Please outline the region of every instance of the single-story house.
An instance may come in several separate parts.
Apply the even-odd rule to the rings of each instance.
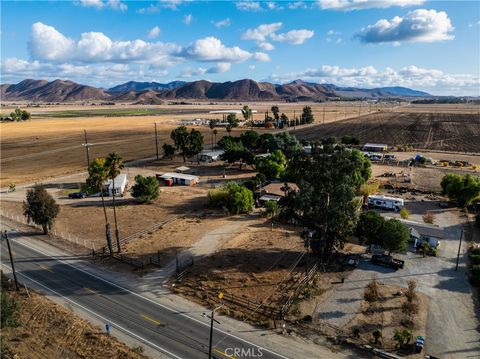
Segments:
[[[364,151],[383,152],[387,151],[388,149],[388,145],[386,144],[367,143],[366,143],[363,147],[362,150]]]
[[[200,159],[200,161],[209,163],[212,162],[220,160],[220,156],[225,152],[222,150],[218,150],[220,151],[213,151],[203,152],[199,155]]]
[[[119,175],[115,177],[113,182],[111,179],[105,181],[105,188],[108,189],[108,195],[112,197],[114,192],[116,196],[123,196],[123,194],[128,183],[127,174],[119,174]],[[113,189],[113,184],[115,185],[115,189]]]
[[[281,182],[274,182],[262,187],[262,193],[264,193],[270,195],[275,195],[280,197],[284,197],[286,192],[292,190],[296,192],[300,189],[298,187],[295,183],[287,182],[289,183]],[[288,188],[285,187],[286,184]]]
[[[410,221],[411,220],[398,219],[409,228],[410,237],[410,241],[413,245],[415,247],[422,244],[423,241],[427,241],[430,246],[435,247],[435,248],[439,246],[441,240],[445,238],[445,233],[444,228],[435,225]]]
[[[186,185],[191,186],[195,185],[199,182],[199,178],[198,176],[181,173],[169,172],[160,176],[161,179],[165,180],[165,184],[170,186],[174,184]]]

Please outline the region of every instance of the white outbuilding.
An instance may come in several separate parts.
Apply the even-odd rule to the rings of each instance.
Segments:
[[[108,190],[108,195],[112,197],[114,192],[116,196],[123,196],[123,194],[128,183],[127,174],[119,174],[119,175],[115,177],[113,182],[111,179],[110,179],[105,182],[105,186]]]

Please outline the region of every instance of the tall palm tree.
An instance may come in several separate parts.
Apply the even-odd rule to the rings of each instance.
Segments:
[[[88,171],[87,186],[95,190],[100,190],[105,221],[106,240],[110,255],[113,255],[112,245],[110,233],[110,226],[107,215],[105,202],[104,198],[105,182],[109,177],[109,169],[106,167],[104,158],[97,158],[89,164]]]
[[[219,130],[215,129],[213,131],[214,139],[215,137],[214,142],[216,145],[216,138],[218,131]],[[215,145],[213,150],[215,151]]]
[[[209,123],[209,127],[212,131],[212,152],[214,148],[214,131],[216,123],[216,120],[210,120]]]
[[[120,170],[124,167],[122,159],[116,152],[111,152],[106,158],[105,164],[108,169],[109,178],[112,180],[112,198],[114,214],[115,230],[115,234],[117,246],[117,252],[120,253],[121,251],[120,245],[118,225],[116,213],[115,192],[115,178],[120,174]]]
[[[252,117],[252,111],[249,107],[248,105],[245,105],[241,111],[242,111],[242,114],[246,122]],[[251,128],[253,131],[253,119],[250,124],[251,124]]]

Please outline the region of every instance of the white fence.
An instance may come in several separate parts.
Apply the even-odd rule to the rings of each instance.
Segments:
[[[95,244],[90,240],[80,238],[65,231],[57,231],[54,227],[54,229],[50,231],[50,234],[64,241],[65,249],[69,246],[71,248],[74,244],[85,248],[90,251],[91,250],[95,251]],[[16,214],[0,209],[0,215],[11,220],[43,231],[42,226],[36,224],[32,222],[28,223],[25,216],[20,216]]]

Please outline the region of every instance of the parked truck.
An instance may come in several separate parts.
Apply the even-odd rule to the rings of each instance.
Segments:
[[[371,262],[375,264],[383,266],[392,268],[396,270],[404,268],[404,265],[405,261],[394,258],[393,257],[389,255],[379,254],[374,254],[373,256],[372,254]]]
[[[368,203],[369,207],[375,207],[385,209],[389,209],[393,210],[398,211],[404,206],[404,200],[400,198],[390,197],[385,196],[381,195],[371,195],[369,196],[368,197]]]

